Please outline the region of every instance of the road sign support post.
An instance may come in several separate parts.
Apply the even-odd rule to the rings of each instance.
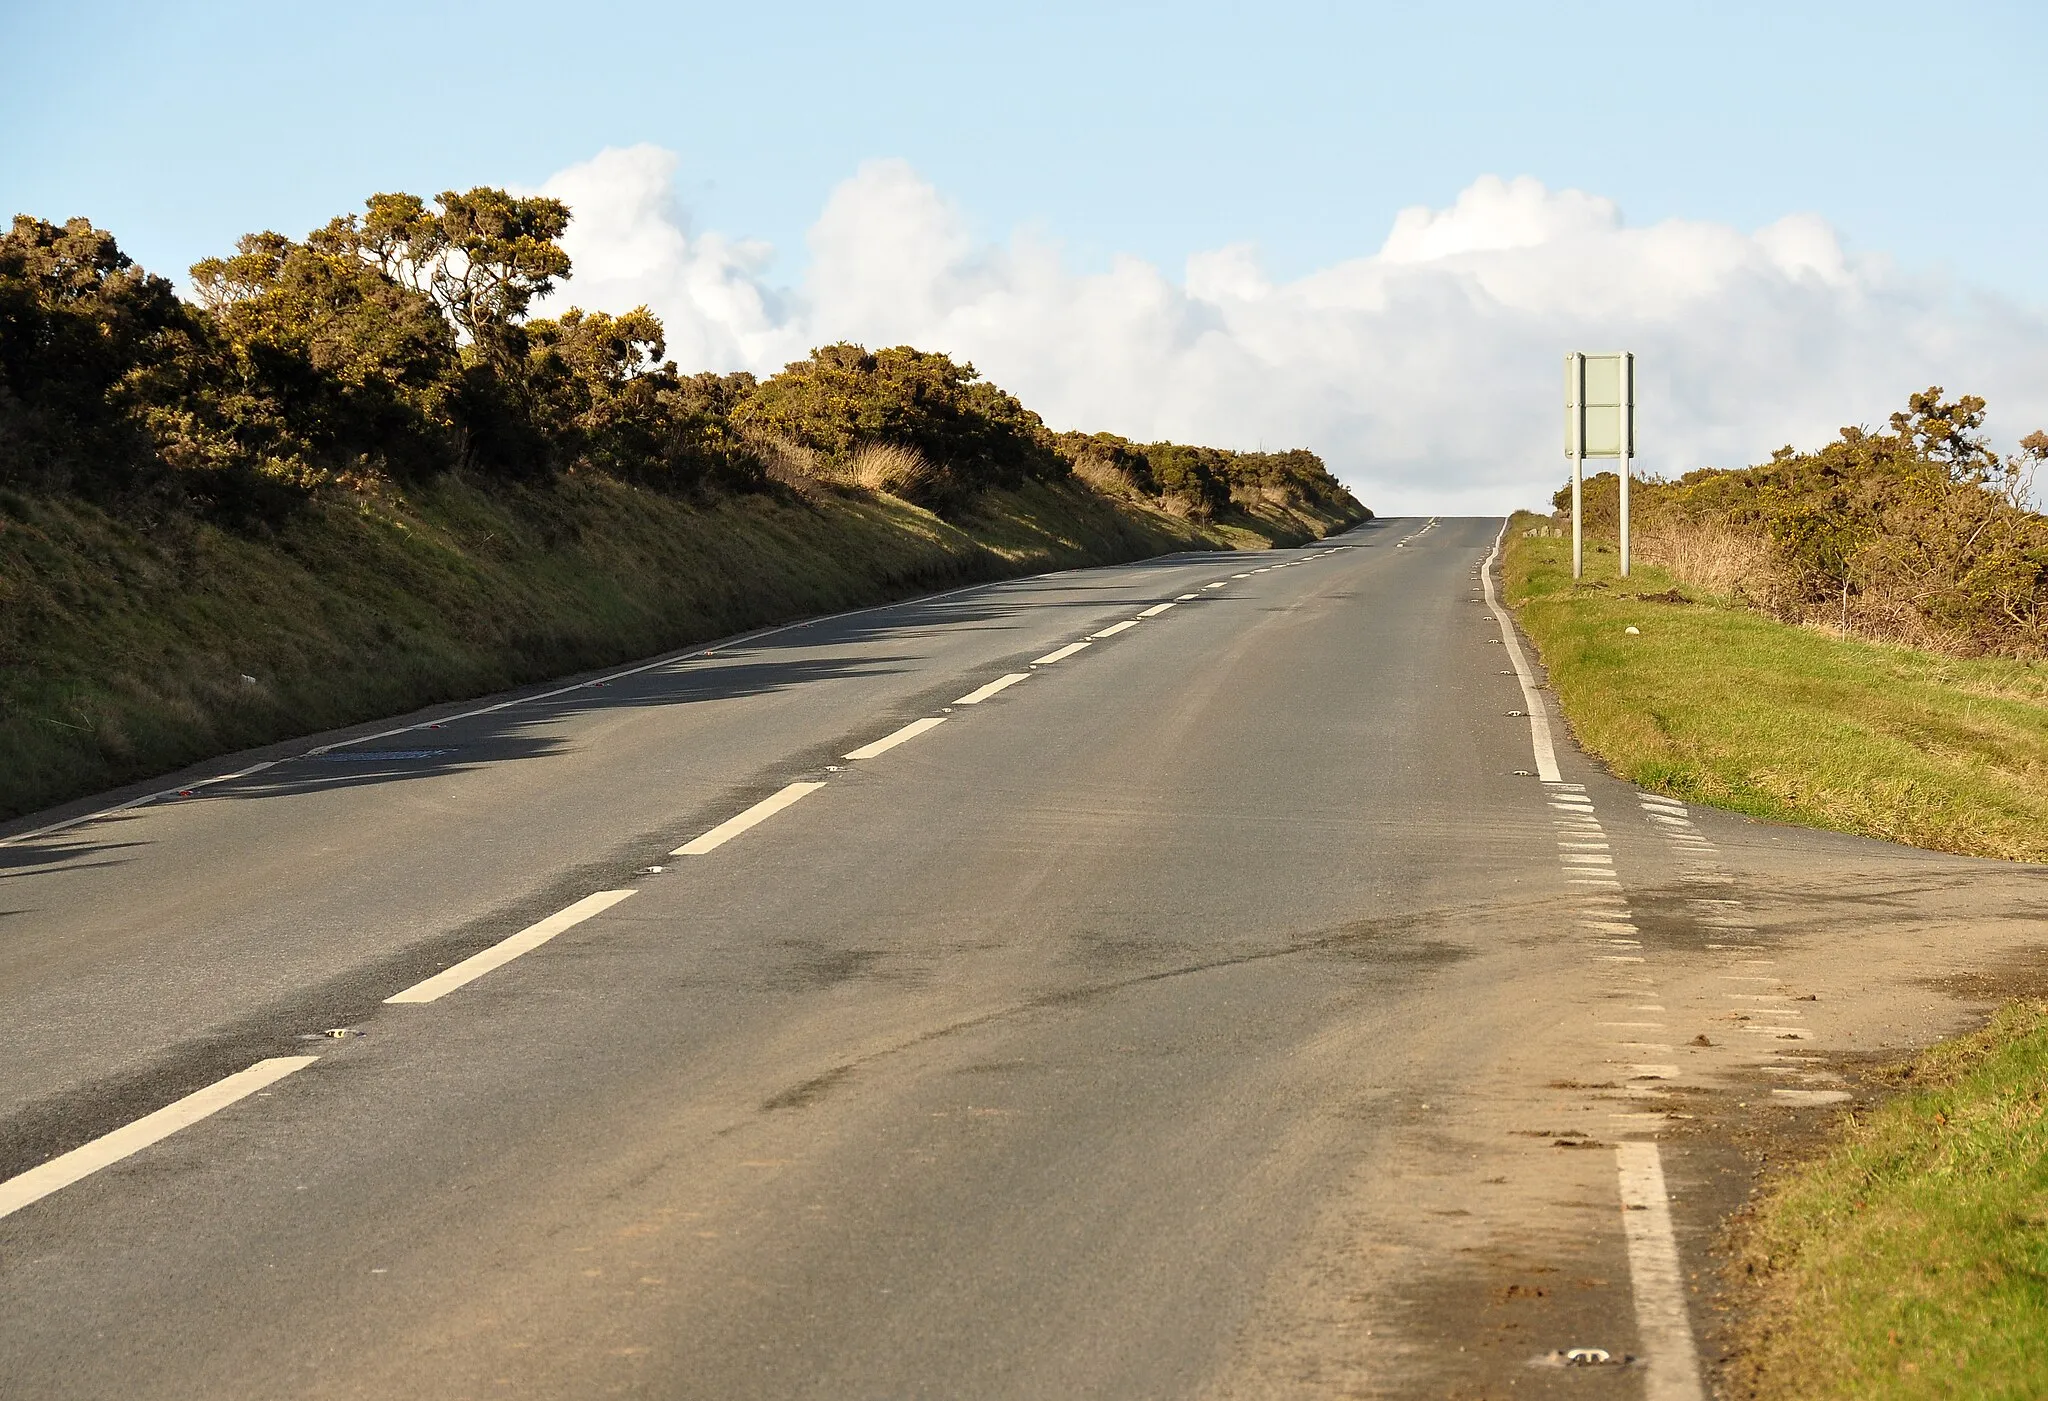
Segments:
[[[1572,551],[1574,580],[1584,577],[1584,470],[1586,458],[1611,456],[1616,459],[1619,493],[1619,565],[1622,578],[1630,572],[1630,462],[1634,447],[1634,354],[1627,352],[1596,354],[1574,352],[1565,356],[1566,453],[1572,464]]]
[[[1623,450],[1618,459],[1619,491],[1619,577],[1628,578],[1630,570],[1630,475],[1628,445],[1624,441]]]

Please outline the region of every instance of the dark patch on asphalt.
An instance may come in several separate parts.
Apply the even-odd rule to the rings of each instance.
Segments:
[[[809,940],[787,940],[780,946],[788,951],[787,960],[769,983],[772,991],[821,991],[860,981],[872,981],[887,955],[883,950],[854,948],[834,949]]]
[[[846,1064],[802,1082],[763,1101],[761,1108],[769,1112],[806,1107],[821,1100],[854,1074],[856,1067],[852,1064]]]
[[[1479,1400],[1508,1396],[1595,1398],[1640,1396],[1641,1372],[1629,1366],[1563,1367],[1554,1358],[1573,1348],[1598,1348],[1618,1360],[1639,1353],[1627,1265],[1618,1230],[1567,1269],[1512,1245],[1496,1243],[1460,1252],[1456,1260],[1395,1284],[1393,1298],[1380,1301],[1394,1326],[1385,1363],[1391,1374],[1375,1378],[1393,1394]]]
[[[2015,998],[2048,999],[2048,950],[2021,950],[1984,968],[1917,980],[1919,986],[1943,993],[1962,1001],[1996,1005]]]

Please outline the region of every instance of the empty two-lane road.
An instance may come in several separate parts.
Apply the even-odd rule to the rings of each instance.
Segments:
[[[1511,1376],[1522,1395],[1583,1386],[1577,1373],[1526,1365],[1549,1349],[1597,1341],[1618,1356],[1691,1346],[1684,1319],[1647,1296],[1611,1153],[1554,1154],[1523,1130],[1565,1088],[1590,1083],[1645,1012],[1586,1019],[1642,977],[1624,913],[1587,912],[1617,884],[1582,772],[1536,778],[1524,692],[1480,583],[1498,521],[1382,521],[1309,549],[1166,560],[1003,583],[765,633],[577,689],[382,736],[0,847],[0,1178],[29,1185],[0,1222],[0,1393],[24,1397],[994,1397],[1421,1394]],[[273,1068],[136,1147],[127,1127],[261,1062]],[[1475,1317],[1518,1270],[1576,1282],[1517,1294],[1512,1325]],[[1619,1139],[1653,1118],[1619,1095],[1583,1110]],[[1696,1395],[1683,1357],[1648,1383],[1661,1396]]]

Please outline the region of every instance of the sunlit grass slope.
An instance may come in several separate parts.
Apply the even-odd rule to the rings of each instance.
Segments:
[[[1870,835],[1952,853],[2048,861],[2048,663],[1964,659],[1838,638],[1823,631],[1784,624],[1735,603],[1678,589],[1658,570],[1640,567],[1622,581],[1611,545],[1590,548],[1583,582],[1570,580],[1569,540],[1528,535],[1544,518],[1522,515],[1511,525],[1505,567],[1507,597],[1542,654],[1565,717],[1579,741],[1621,776],[1644,787],[1766,818]]]

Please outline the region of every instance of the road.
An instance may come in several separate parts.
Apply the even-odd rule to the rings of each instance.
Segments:
[[[1990,995],[1963,974],[2026,955],[2041,873],[1754,825],[1643,798],[1580,756],[1555,720],[1556,777],[1538,776],[1525,690],[1480,578],[1499,521],[1380,521],[1309,549],[1175,558],[1012,581],[756,634],[614,676],[328,738],[335,747],[49,832],[18,822],[0,874],[0,1393],[8,1397],[1086,1397],[1700,1395],[1715,1331],[1702,1303],[1714,1229],[1747,1184],[1729,1116],[1806,1120],[1857,1091],[1829,1055],[1939,1035]],[[1608,1365],[1556,1366],[1569,1348],[1600,1349]]]

